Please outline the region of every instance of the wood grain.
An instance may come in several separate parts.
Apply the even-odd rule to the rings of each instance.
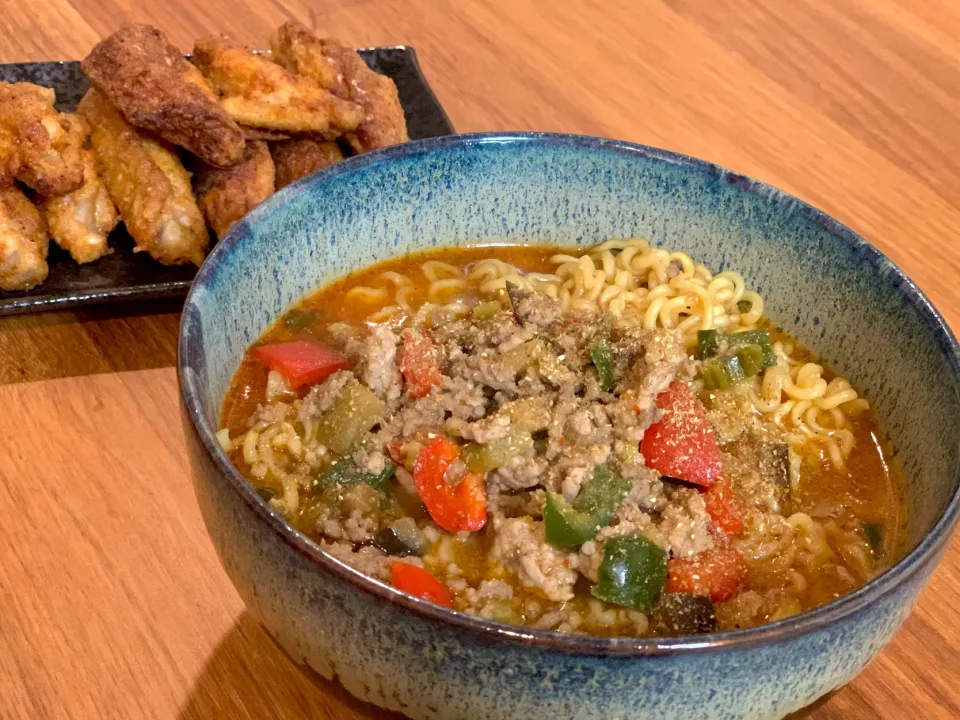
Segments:
[[[493,0],[263,0],[154,3],[141,0],[50,0],[26,5],[6,0],[0,2],[0,62],[77,58],[125,19],[155,23],[184,49],[205,33],[228,32],[244,43],[263,46],[272,26],[293,17],[359,45],[408,43],[416,47],[428,78],[460,131],[507,129],[557,130],[625,138],[704,157],[779,186],[831,213],[874,242],[926,290],[954,328],[960,327],[960,247],[953,239],[960,220],[960,8],[953,0],[606,0],[514,0],[508,12]],[[0,319],[0,623],[0,714],[5,718],[372,718],[384,715],[350,698],[338,686],[300,674],[248,615],[216,561],[191,492],[177,407],[174,364],[178,318],[175,305],[163,304]],[[960,608],[960,544],[955,542],[910,619],[884,653],[854,683],[802,714],[813,719],[960,717]]]

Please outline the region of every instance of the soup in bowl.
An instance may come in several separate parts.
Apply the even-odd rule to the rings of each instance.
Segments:
[[[768,188],[704,163],[641,147],[584,138],[534,135],[466,137],[419,143],[362,158],[286,190],[249,216],[210,258],[188,299],[182,327],[180,371],[200,506],[225,567],[252,611],[295,659],[341,681],[354,694],[415,717],[509,717],[536,709],[582,718],[601,714],[776,717],[805,705],[851,678],[894,633],[932,568],[956,519],[957,361],[953,337],[917,289],[871,247],[820,213]]]

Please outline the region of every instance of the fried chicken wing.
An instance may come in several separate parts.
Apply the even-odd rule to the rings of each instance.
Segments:
[[[154,27],[142,24],[127,24],[95,46],[82,63],[82,69],[96,88],[118,108],[130,124],[153,132],[169,142],[183,147],[209,164],[222,167],[229,166],[241,158],[244,147],[244,137],[240,128],[220,106],[215,95],[195,66]]]
[[[255,55],[227,37],[210,37],[197,41],[194,50],[194,61],[204,75],[221,95],[221,105],[232,118],[242,125],[291,132],[312,132],[336,135],[356,128],[363,118],[363,110],[357,105],[334,95],[311,81],[295,76],[266,58]]]
[[[349,93],[343,69],[338,59],[323,54],[323,41],[300,23],[293,21],[288,21],[278,27],[271,36],[269,43],[272,59],[290,72],[313,81],[341,98],[349,99]]]
[[[46,279],[48,272],[47,257],[49,241],[43,219],[39,211],[29,199],[15,186],[0,189],[0,289],[10,291],[31,289]]]
[[[276,61],[290,71],[311,80],[342,98],[354,102],[363,108],[364,118],[354,132],[347,134],[346,138],[356,152],[361,153],[409,140],[405,118],[396,86],[392,80],[369,69],[357,52],[330,38],[320,39],[300,23],[288,22],[279,27],[270,40],[271,50]]]
[[[83,119],[74,115],[63,115],[60,121],[79,150],[84,172],[84,182],[77,190],[65,195],[41,199],[39,207],[44,214],[51,238],[80,264],[91,262],[111,252],[106,238],[120,221],[120,216],[97,171],[93,149],[83,147],[89,133],[89,127]]]
[[[317,171],[341,161],[344,156],[337,143],[330,141],[320,141],[308,138],[296,138],[285,141],[272,143],[270,148],[276,168],[276,188],[280,189],[306,175]]]
[[[209,245],[209,234],[193,195],[189,174],[171,148],[160,140],[139,133],[98,90],[90,90],[78,106],[78,113],[91,125],[91,144],[96,155],[98,171],[130,234],[136,242],[137,250],[145,251],[163,264],[202,263]]]
[[[210,226],[219,238],[223,237],[236,222],[248,212],[275,192],[275,174],[274,163],[266,142],[260,141],[247,142],[247,148],[240,162],[229,168],[222,169],[202,164],[195,173],[195,187],[198,203]]]
[[[73,143],[61,124],[61,117],[54,108],[55,95],[54,90],[29,83],[0,83],[0,184],[9,185],[15,178],[44,195],[61,195],[75,190],[83,183],[83,169],[79,154],[79,147]]]

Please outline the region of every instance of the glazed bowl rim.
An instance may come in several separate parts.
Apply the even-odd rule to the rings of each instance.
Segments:
[[[760,644],[788,640],[849,618],[867,605],[888,595],[936,557],[949,539],[960,517],[960,466],[952,470],[956,488],[934,525],[914,548],[889,569],[849,595],[789,618],[751,628],[705,635],[670,638],[608,637],[570,634],[507,624],[451,610],[407,595],[350,567],[322,550],[318,544],[294,529],[265,503],[228,460],[203,412],[197,376],[190,363],[203,352],[192,329],[200,321],[197,300],[218,272],[224,259],[241,246],[249,228],[296,196],[340,175],[432,153],[489,144],[537,144],[577,150],[597,150],[623,155],[654,159],[727,180],[741,189],[782,205],[785,212],[797,213],[848,244],[853,253],[882,271],[882,281],[893,286],[930,330],[956,381],[960,376],[960,348],[952,331],[924,293],[890,259],[853,231],[815,207],[762,182],[699,159],[650,146],[591,136],[533,132],[499,132],[444,136],[405,143],[346,160],[284,188],[248,214],[214,248],[197,274],[185,302],[179,331],[178,380],[183,410],[204,452],[253,513],[294,550],[324,571],[333,574],[361,591],[430,620],[465,631],[491,642],[509,642],[560,653],[593,656],[646,657],[753,647]]]

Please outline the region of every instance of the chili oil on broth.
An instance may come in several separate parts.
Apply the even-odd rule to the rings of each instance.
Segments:
[[[779,509],[782,522],[750,522],[760,514],[756,497],[739,497],[748,514],[745,535],[735,543],[748,561],[749,589],[716,607],[720,631],[752,626],[817,607],[855,589],[890,565],[902,552],[903,497],[891,456],[870,408],[861,406],[842,419],[854,442],[840,463],[836,463],[837,448],[815,437],[802,421],[792,425],[788,413],[776,414],[792,399],[787,393],[776,411],[762,412],[751,405],[751,419],[794,441],[791,448],[800,467],[799,478]],[[556,279],[555,297],[564,291],[560,284],[567,280],[566,303],[574,309],[591,303],[610,311],[612,302],[644,291],[624,290],[625,283],[622,268],[610,267],[610,256],[619,257],[616,246],[594,256],[592,277],[557,276],[563,257],[585,266],[582,250],[536,246],[480,246],[437,250],[381,262],[339,279],[306,297],[275,322],[254,346],[305,338],[337,346],[329,325],[342,322],[360,328],[384,322],[398,328],[411,321],[425,304],[453,308],[453,314],[467,312],[478,304],[503,295],[503,279],[521,277],[531,290],[550,290],[550,277]],[[505,622],[601,635],[654,633],[642,613],[605,603],[590,595],[590,583],[581,576],[573,599],[557,603],[525,587],[501,567],[486,562],[491,543],[486,529],[478,533],[429,533],[429,546],[422,565],[452,589],[462,610],[467,589],[485,580],[499,580],[512,586],[512,599],[485,604],[482,614]],[[248,352],[238,369],[224,403],[221,427],[228,431],[231,460],[265,497],[277,497],[276,479],[256,477],[238,438],[248,431],[250,419],[267,400],[269,371]],[[350,503],[379,502],[381,525],[406,516],[429,528],[429,516],[416,497],[401,489],[385,501],[355,487]],[[321,541],[315,520],[329,502],[345,502],[336,492],[302,486],[297,511],[287,518],[298,530]],[[827,385],[836,377],[787,335],[774,330],[785,372],[803,385],[797,371],[811,363],[822,368],[819,377]],[[618,307],[621,315],[658,327],[671,321],[666,303],[679,303],[676,292],[652,312],[650,301],[641,306],[630,296]],[[757,301],[727,303],[727,315],[711,310],[721,329],[764,326],[761,317],[742,325],[737,312],[756,309]],[[702,298],[695,294],[672,320],[674,328],[687,334],[690,349],[703,320],[689,322]],[[763,399],[763,380],[758,377],[736,389],[741,395]],[[671,280],[662,263],[649,269],[651,289]],[[717,277],[693,264],[705,288]],[[880,529],[880,539],[864,537],[867,526]],[[306,391],[282,394],[280,400],[302,398]],[[552,614],[568,618],[557,626],[549,623]],[[674,252],[660,257],[682,267]],[[709,404],[709,391],[700,392]]]

